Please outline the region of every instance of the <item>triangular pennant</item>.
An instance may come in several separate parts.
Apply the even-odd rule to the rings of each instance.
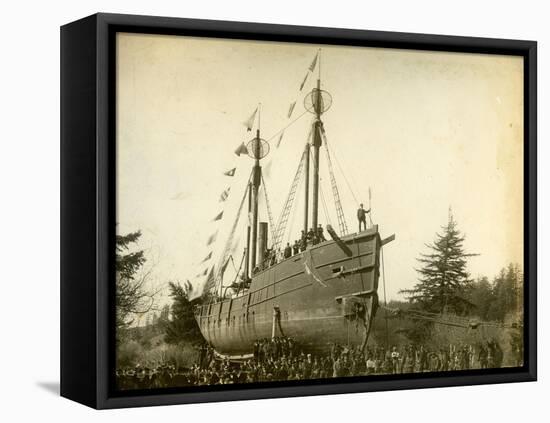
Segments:
[[[217,237],[218,231],[217,231],[209,237],[207,241],[207,246],[208,246],[215,242]]]
[[[244,123],[247,129],[247,131],[251,131],[254,124],[256,114],[258,110],[258,108],[256,108],[252,114]]]
[[[306,82],[309,75],[309,71],[305,76],[300,86],[299,90],[302,91],[303,88]]]
[[[231,187],[228,187],[227,189],[223,191],[220,195],[220,202],[223,202],[228,198],[230,190]]]
[[[244,143],[244,142],[240,144],[235,151],[234,151],[237,156],[239,156],[242,154],[248,154],[248,151]]]
[[[316,66],[318,57],[318,53],[317,53],[314,58],[312,62],[309,67],[309,71],[313,72]]]
[[[290,118],[294,109],[295,105],[296,105],[296,101],[294,101],[290,106],[288,112],[288,116],[286,117]]]
[[[276,147],[279,148],[280,145],[283,137],[284,135],[284,130],[283,130],[280,135],[278,140],[277,143]]]
[[[217,214],[213,220],[214,221],[218,221],[222,219],[223,215],[224,212],[222,210],[218,215]]]
[[[233,177],[234,176],[236,171],[236,167],[233,168],[225,172],[224,173],[225,176],[228,176]]]

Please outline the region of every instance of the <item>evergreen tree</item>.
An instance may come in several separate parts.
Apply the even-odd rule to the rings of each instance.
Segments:
[[[493,291],[493,287],[488,278],[484,276],[485,277],[478,278],[473,284],[468,294],[468,300],[476,306],[475,313],[481,320],[489,320],[489,310],[495,299],[495,296]]]
[[[417,260],[423,266],[416,270],[419,275],[419,281],[412,289],[399,291],[407,295],[408,299],[426,311],[438,313],[446,311],[463,314],[475,306],[467,300],[467,294],[472,282],[466,268],[467,264],[467,258],[478,254],[469,254],[464,251],[463,243],[466,238],[460,232],[450,210],[447,226],[442,227],[442,233],[437,233],[434,243],[427,246],[431,252],[422,255]]]
[[[489,318],[492,320],[504,321],[507,315],[522,312],[523,292],[523,274],[520,270],[518,265],[511,264],[506,268],[501,270],[499,274],[493,281],[493,292],[494,300],[490,305],[488,312]]]
[[[117,341],[120,342],[124,329],[128,328],[134,321],[136,316],[142,316],[150,311],[154,304],[154,299],[158,291],[154,292],[147,289],[147,285],[149,274],[148,272],[143,272],[143,266],[146,260],[142,250],[134,251],[130,251],[132,246],[137,243],[141,235],[140,230],[126,235],[116,235],[116,242],[116,327]],[[145,319],[147,323],[148,315]]]
[[[192,288],[191,284],[188,280],[184,286],[177,283],[169,282],[170,296],[173,300],[171,308],[171,319],[167,321],[165,332],[166,332],[165,341],[170,344],[177,344],[181,342],[195,343],[202,342],[203,339],[193,313],[194,303],[188,299]]]

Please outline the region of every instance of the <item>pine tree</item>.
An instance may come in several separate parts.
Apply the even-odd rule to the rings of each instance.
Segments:
[[[505,321],[507,315],[514,314],[522,314],[522,308],[523,298],[522,294],[523,286],[523,274],[517,264],[510,264],[507,268],[503,268],[493,282],[493,293],[494,299],[489,308],[489,316],[492,320]]]
[[[181,342],[192,343],[200,343],[203,339],[200,330],[194,316],[193,309],[195,303],[189,300],[189,294],[193,288],[188,280],[183,286],[178,283],[169,282],[170,296],[173,300],[171,308],[171,318],[165,326],[165,341],[170,344],[177,344]]]
[[[116,327],[117,342],[121,341],[124,330],[131,326],[135,321],[136,317],[147,315],[146,320],[146,324],[150,324],[148,312],[152,310],[156,296],[160,290],[153,291],[147,288],[150,272],[142,270],[146,261],[143,250],[131,251],[132,247],[137,244],[141,235],[140,230],[126,235],[116,235]]]
[[[412,289],[399,291],[407,295],[408,299],[424,310],[431,312],[439,313],[448,311],[463,314],[475,306],[468,301],[466,295],[472,283],[470,276],[466,268],[467,264],[467,258],[478,254],[465,253],[463,245],[465,238],[457,228],[457,224],[453,217],[451,210],[449,210],[449,217],[447,225],[442,228],[442,233],[437,233],[434,243],[427,246],[431,252],[422,255],[417,260],[423,266],[416,270],[419,275],[419,281]]]

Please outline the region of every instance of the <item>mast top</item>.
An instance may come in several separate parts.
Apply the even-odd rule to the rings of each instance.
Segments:
[[[258,127],[256,131],[256,137],[252,139],[247,143],[246,147],[248,156],[253,159],[259,160],[265,157],[269,154],[270,148],[269,144],[266,140],[261,138],[260,134],[261,122],[261,103],[258,103],[257,112],[258,110]]]
[[[248,156],[253,159],[259,160],[265,157],[269,154],[270,148],[269,144],[266,140],[261,138],[259,128],[257,131],[257,136],[249,141],[246,147],[247,148]]]
[[[309,93],[305,96],[304,101],[304,106],[309,112],[318,116],[319,117],[324,113],[331,107],[332,103],[332,96],[326,91],[316,87]],[[320,87],[320,83],[318,83],[318,87]],[[317,81],[320,82],[320,80]]]

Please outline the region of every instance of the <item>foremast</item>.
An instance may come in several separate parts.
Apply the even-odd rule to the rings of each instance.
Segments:
[[[255,269],[258,262],[261,262],[262,258],[257,257],[258,251],[257,252],[258,234],[258,204],[259,192],[262,176],[262,170],[260,165],[261,149],[260,129],[258,128],[256,132],[256,137],[252,142],[252,153],[254,160],[254,166],[252,171],[251,190],[250,188],[252,213],[251,232],[251,244],[250,248],[251,262],[251,269]]]
[[[259,205],[259,194],[262,181],[262,169],[259,161],[269,153],[269,146],[268,142],[261,138],[261,127],[260,122],[261,110],[259,105],[258,110],[258,127],[256,131],[256,136],[248,142],[247,147],[248,156],[254,160],[254,164],[248,188],[248,215],[247,240],[245,258],[246,262],[244,276],[245,279],[250,279],[256,268],[264,259],[265,242],[260,242],[260,248],[258,248],[259,237],[263,237],[265,234],[259,234],[259,215],[258,211]]]

